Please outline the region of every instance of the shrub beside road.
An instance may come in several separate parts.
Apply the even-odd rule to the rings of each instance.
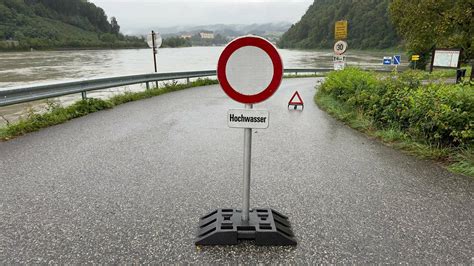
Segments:
[[[353,68],[349,68],[343,71],[338,71],[330,73],[316,95],[315,100],[320,107],[352,127],[380,139],[393,146],[422,157],[436,160],[448,166],[450,170],[474,176],[474,82],[468,82],[460,84],[445,84],[439,80],[426,82],[426,78],[433,78],[420,71],[408,71],[401,73],[394,72],[389,75],[382,75]]]

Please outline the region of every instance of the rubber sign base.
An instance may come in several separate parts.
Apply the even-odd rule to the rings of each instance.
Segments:
[[[272,209],[252,209],[249,213],[249,222],[242,222],[242,211],[237,209],[218,209],[200,218],[197,238],[195,242],[196,245],[236,245],[242,240],[253,240],[257,246],[288,246],[297,244],[288,219],[289,218]]]

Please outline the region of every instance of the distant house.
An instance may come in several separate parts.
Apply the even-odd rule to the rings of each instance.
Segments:
[[[200,32],[199,34],[202,39],[214,39],[214,33],[209,31],[202,31],[204,32]]]
[[[192,37],[192,35],[190,34],[182,34],[180,37],[184,39],[191,39]]]

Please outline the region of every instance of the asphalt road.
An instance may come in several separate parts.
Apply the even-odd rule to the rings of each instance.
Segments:
[[[226,124],[227,109],[243,107],[228,98],[218,86],[201,87],[172,93],[146,100],[121,105],[111,110],[99,112],[0,144],[0,264],[35,263],[81,264],[86,263],[239,263],[442,263],[474,263],[473,241],[474,179],[450,173],[432,162],[417,159],[385,146],[345,126],[318,109],[313,100],[315,79],[286,79],[277,93],[268,101],[255,107],[270,110],[270,128],[263,130],[254,130],[251,206],[273,208],[289,216],[299,243],[297,247],[258,247],[245,243],[236,246],[196,248],[193,243],[198,218],[214,208],[241,207],[243,129],[229,129]],[[286,105],[294,90],[298,90],[306,103],[304,111],[288,111]]]

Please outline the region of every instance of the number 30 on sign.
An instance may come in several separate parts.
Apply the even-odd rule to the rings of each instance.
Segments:
[[[343,41],[339,41],[335,43],[334,47],[334,51],[336,55],[341,55],[345,53],[347,49],[347,42]]]

